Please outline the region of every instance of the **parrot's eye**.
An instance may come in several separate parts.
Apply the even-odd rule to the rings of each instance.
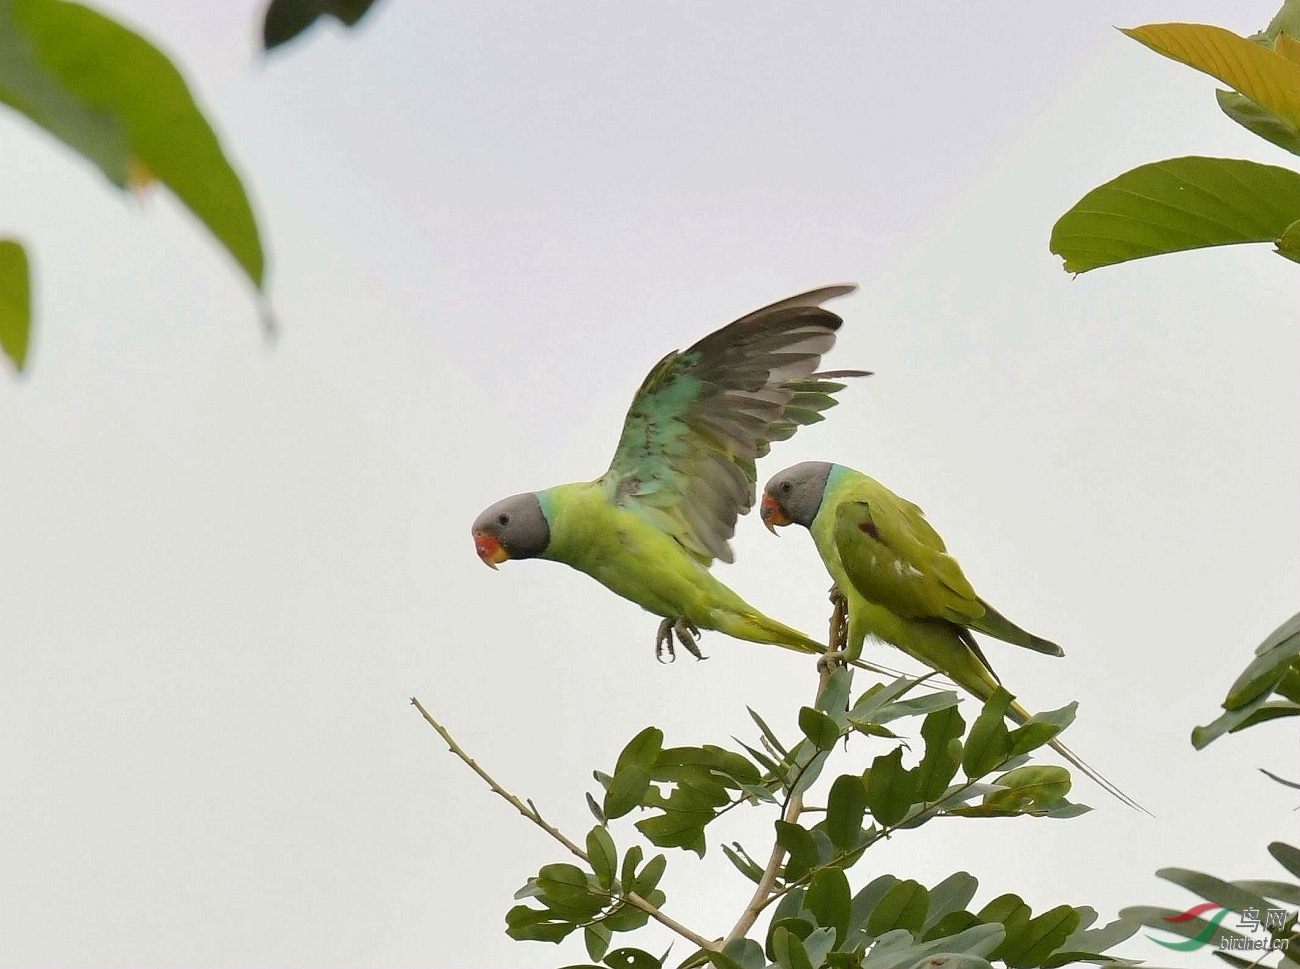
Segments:
[[[787,481],[783,481],[779,486],[781,493],[788,493],[792,490],[792,486],[791,482]]]
[[[509,525],[510,518],[508,514],[500,514],[497,520],[499,525],[503,527]]]

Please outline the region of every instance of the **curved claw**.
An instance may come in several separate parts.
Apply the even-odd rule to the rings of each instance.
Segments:
[[[672,635],[673,631],[673,620],[664,618],[658,629],[655,642],[655,654],[657,662],[665,665],[675,662],[676,658]]]
[[[660,623],[655,642],[656,659],[661,663],[667,664],[675,661],[676,657],[674,639],[698,660],[708,659],[698,648],[698,638],[701,634],[699,629],[685,617],[674,619],[666,618]]]

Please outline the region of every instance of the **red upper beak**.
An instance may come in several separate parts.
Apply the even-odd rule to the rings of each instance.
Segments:
[[[495,570],[499,563],[508,560],[510,556],[496,537],[483,532],[478,531],[473,534],[476,552],[481,560],[491,568]]]
[[[777,534],[776,527],[787,525],[791,523],[778,501],[769,494],[764,493],[760,507],[760,516],[763,523],[772,534]]]

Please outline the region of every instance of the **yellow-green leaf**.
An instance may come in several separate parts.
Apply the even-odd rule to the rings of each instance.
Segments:
[[[0,0],[0,100],[21,112],[96,164],[115,185],[126,188],[154,178],[167,186],[211,231],[258,288],[264,283],[264,258],[256,222],[245,190],[178,70],[164,54],[142,37],[100,13],[67,0]]]
[[[1238,92],[1219,89],[1216,93],[1216,99],[1222,111],[1231,119],[1256,135],[1296,155],[1300,155],[1300,132],[1273,114]]]
[[[30,297],[30,271],[26,252],[18,242],[11,240],[0,240],[0,348],[11,360],[18,371],[22,370],[25,364],[29,341],[31,312]]]
[[[1218,245],[1276,241],[1300,215],[1300,172],[1244,160],[1192,156],[1171,159],[1140,166],[1090,191],[1058,220],[1051,233],[1050,250],[1063,257],[1067,272],[1081,272],[1147,256]]]
[[[1291,224],[1276,241],[1276,252],[1286,258],[1296,262],[1300,262],[1300,220]]]
[[[1129,36],[1159,53],[1219,79],[1244,95],[1294,128],[1300,129],[1300,67],[1275,51],[1217,26],[1198,24],[1167,23],[1148,25],[1123,31]]]

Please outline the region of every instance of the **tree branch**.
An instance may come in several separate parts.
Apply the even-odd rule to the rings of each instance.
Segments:
[[[771,854],[749,902],[734,926],[723,941],[724,946],[746,935],[770,900],[777,876],[786,856],[786,850],[777,839],[773,845]],[[820,698],[829,683],[831,672],[830,657],[837,652],[843,652],[847,637],[846,599],[832,586],[831,597],[834,607],[830,620],[827,652],[818,666],[819,680],[816,697]],[[794,824],[804,809],[803,796],[799,794],[789,798],[781,820]]]
[[[503,787],[465,752],[442,724],[435,720],[416,697],[411,697],[410,702],[448,745],[449,750],[485,782],[491,790],[509,803],[525,817],[543,830],[577,857],[586,862],[588,857],[585,851],[556,827],[545,820],[532,802],[525,802]],[[702,949],[717,951],[720,947],[718,943],[707,939],[673,919],[634,891],[621,896],[630,904],[644,912],[658,922]]]

